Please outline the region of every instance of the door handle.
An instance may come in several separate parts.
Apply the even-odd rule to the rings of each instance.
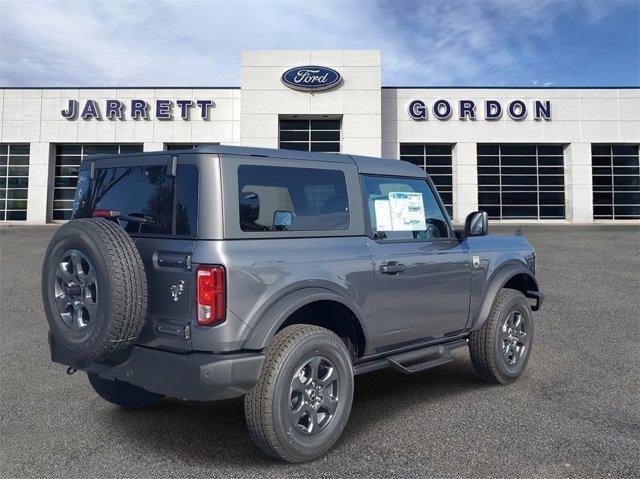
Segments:
[[[382,264],[379,269],[380,273],[393,275],[398,274],[402,272],[406,269],[405,265],[395,262],[390,262],[386,264]]]

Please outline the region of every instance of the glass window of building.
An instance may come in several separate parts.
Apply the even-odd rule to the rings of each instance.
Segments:
[[[640,177],[639,152],[638,145],[592,145],[592,166],[594,219],[640,219]]]
[[[22,144],[0,144],[0,221],[26,220],[27,214],[27,207],[30,145]]]
[[[414,164],[424,169],[429,175],[433,181],[444,204],[449,216],[453,215],[452,200],[453,196],[452,179],[452,145],[432,144],[400,144],[400,159]]]
[[[479,209],[487,212],[491,218],[500,219],[565,219],[565,191],[563,145],[502,144],[479,144],[477,148],[478,156],[478,197]]]
[[[78,170],[81,162],[85,156],[101,154],[119,154],[140,152],[144,149],[142,144],[84,144],[58,144],[56,150],[54,187],[53,220],[67,220],[71,219],[74,198],[77,181]]]
[[[281,119],[279,123],[279,147],[283,149],[322,152],[329,152],[340,153],[341,123],[339,119],[331,120],[313,120]]]
[[[167,151],[178,150],[185,150],[194,149],[201,146],[214,145],[219,145],[219,143],[168,143],[165,145]]]

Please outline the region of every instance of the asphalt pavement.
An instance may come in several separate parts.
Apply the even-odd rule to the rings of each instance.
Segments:
[[[45,248],[56,226],[0,226],[0,477],[369,477],[555,477],[638,476],[640,469],[640,348],[637,337],[640,324],[640,226],[608,226],[528,225],[518,226],[538,251],[538,279],[547,297],[542,311],[536,314],[536,341],[527,372],[518,382],[508,386],[489,386],[475,378],[466,350],[459,350],[453,363],[409,377],[388,369],[357,377],[352,415],[341,439],[328,455],[310,464],[290,465],[263,456],[253,445],[245,429],[242,399],[208,403],[167,400],[145,411],[123,411],[96,396],[82,372],[68,377],[63,366],[49,362],[46,326],[40,299],[40,269]],[[492,228],[500,234],[515,230],[515,225]]]

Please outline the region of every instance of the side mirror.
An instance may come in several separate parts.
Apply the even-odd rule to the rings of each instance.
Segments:
[[[280,231],[288,229],[291,225],[293,220],[293,213],[289,211],[275,211],[274,216],[273,225],[276,229],[276,230]]]
[[[488,217],[486,212],[477,211],[469,214],[465,221],[465,227],[464,231],[465,237],[478,236],[483,236],[488,234]]]

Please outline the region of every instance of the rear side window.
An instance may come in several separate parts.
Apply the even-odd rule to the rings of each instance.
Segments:
[[[266,231],[314,231],[349,230],[350,220],[346,180],[343,172],[335,170],[303,168],[242,165],[238,170],[239,206],[240,228],[245,232]]]
[[[198,175],[196,167],[191,165],[178,165],[177,177],[167,175],[167,166],[148,166],[105,168],[96,169],[94,180],[90,180],[86,171],[80,172],[74,207],[74,218],[93,217],[97,210],[113,211],[128,216],[143,218],[145,222],[131,221],[114,218],[129,234],[194,236],[197,231],[196,219],[197,215]]]

